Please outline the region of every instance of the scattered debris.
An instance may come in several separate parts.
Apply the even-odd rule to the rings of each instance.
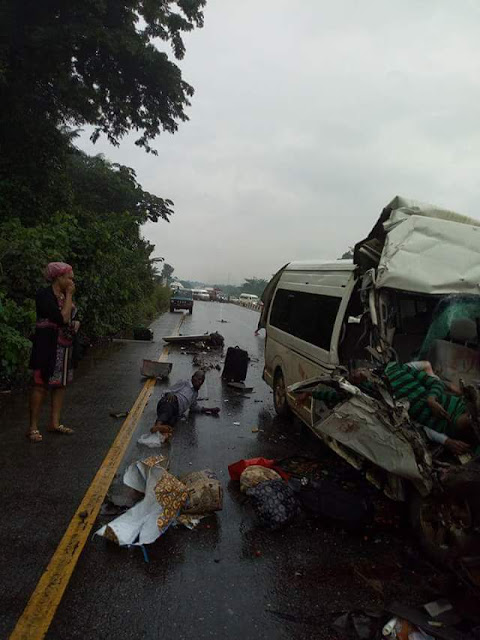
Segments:
[[[146,377],[151,378],[163,379],[169,376],[173,366],[173,364],[168,362],[161,362],[153,360],[144,359],[141,370],[141,375]]]
[[[240,426],[240,422],[233,422],[233,425],[238,426]]]
[[[445,612],[453,610],[452,604],[446,599],[443,598],[426,604],[425,603],[424,608],[431,617],[434,618],[438,617],[441,614]]]
[[[258,427],[255,427],[251,429],[252,433],[258,433],[259,431]]]
[[[156,432],[154,433],[150,433],[144,434],[138,439],[137,444],[145,446],[151,448],[161,447],[165,443],[168,438],[168,435],[160,432]]]
[[[249,360],[248,352],[236,346],[237,347],[228,347],[222,374],[222,378],[228,382],[243,382],[246,378]]]
[[[124,484],[134,490],[143,493],[144,497],[132,507],[100,529],[96,533],[122,546],[139,546],[152,543],[173,524],[183,524],[192,530],[205,515],[223,509],[223,490],[215,474],[209,470],[188,473],[179,479],[168,473],[162,465],[165,459],[161,456],[152,456],[146,459],[131,464],[124,473]]]
[[[182,335],[168,336],[163,338],[164,341],[168,343],[178,344],[182,345],[187,344],[195,345],[197,343],[201,343],[204,345],[208,345],[212,347],[223,347],[224,343],[224,338],[219,332],[214,332],[209,334],[208,333],[200,335],[188,335],[186,336]]]
[[[243,392],[246,393],[250,393],[253,391],[253,387],[248,387],[243,383],[245,382],[227,382],[227,385],[230,387]]]
[[[288,524],[296,517],[300,510],[300,505],[293,490],[281,479],[262,482],[254,487],[247,489],[246,493],[261,524],[268,529],[275,530]]]
[[[285,480],[289,480],[289,474],[276,465],[276,461],[272,459],[268,459],[261,457],[248,459],[242,459],[228,466],[228,470],[231,480],[236,481],[240,481],[241,475],[246,468],[250,466],[261,466],[266,468],[273,469]]]
[[[281,480],[280,475],[272,469],[260,466],[261,465],[253,465],[246,468],[242,473],[240,477],[240,490],[243,494],[249,489],[255,487],[261,483],[272,480]]]
[[[110,412],[110,414],[109,415],[114,418],[122,418],[128,416],[129,412],[128,411],[124,411],[122,412]]]
[[[163,458],[159,456],[151,456],[150,458],[131,464],[124,473],[124,484],[144,494],[144,498],[123,514],[98,530],[96,534],[105,537],[121,546],[128,545],[139,545],[152,543],[167,530],[188,500],[188,490],[179,480],[167,472],[162,466]]]
[[[183,514],[198,515],[204,515],[216,511],[222,510],[223,506],[223,489],[215,473],[209,469],[201,471],[193,472],[179,477],[180,480],[187,488],[189,495],[188,501],[182,510]]]

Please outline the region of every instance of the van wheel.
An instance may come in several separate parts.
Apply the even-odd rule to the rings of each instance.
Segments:
[[[174,307],[170,306],[170,313],[173,313],[175,311]]]
[[[275,375],[273,388],[274,406],[277,415],[284,417],[287,417],[291,415],[291,410],[288,404],[287,395],[283,373],[280,369]]]
[[[189,310],[189,314],[192,315],[193,313],[193,308],[190,308]]]

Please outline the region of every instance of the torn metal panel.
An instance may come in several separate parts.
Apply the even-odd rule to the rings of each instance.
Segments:
[[[434,295],[443,295],[454,293],[480,294],[480,263],[479,258],[480,226],[461,224],[445,220],[411,216],[390,230],[387,234],[377,273],[376,288],[384,287],[423,294]]]
[[[388,471],[408,479],[423,481],[428,484],[424,474],[417,461],[412,445],[404,435],[402,428],[392,429],[390,416],[380,404],[373,399],[361,394],[353,396],[337,406],[325,420],[316,423],[313,428],[322,435],[331,437],[368,460]]]
[[[373,267],[377,268],[376,288],[386,287],[419,294],[442,295],[453,293],[470,293],[479,294],[480,268],[478,259],[480,232],[480,221],[442,208],[396,196],[385,208],[369,235],[355,246],[354,261],[363,272]]]

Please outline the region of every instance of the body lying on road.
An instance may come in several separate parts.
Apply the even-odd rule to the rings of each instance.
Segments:
[[[217,415],[220,410],[218,407],[200,407],[197,402],[198,392],[202,386],[205,380],[205,374],[203,370],[199,370],[192,376],[191,380],[181,380],[171,387],[162,397],[158,403],[157,408],[157,419],[150,431],[153,433],[159,432],[169,437],[173,434],[173,428],[180,417],[188,411],[191,412],[206,413],[212,415]]]

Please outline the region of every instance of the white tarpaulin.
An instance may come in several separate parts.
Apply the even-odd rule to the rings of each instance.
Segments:
[[[434,295],[457,293],[480,294],[480,226],[476,225],[439,218],[427,217],[423,215],[403,215],[399,209],[384,225],[388,231],[377,272],[376,286]]]
[[[187,488],[161,466],[165,459],[161,456],[153,456],[145,460],[136,462],[130,465],[125,472],[124,483],[128,486],[145,494],[144,498],[123,514],[98,530],[96,534],[107,538],[121,545],[140,545],[152,543],[172,524],[174,524],[182,506],[184,506],[188,498]]]

